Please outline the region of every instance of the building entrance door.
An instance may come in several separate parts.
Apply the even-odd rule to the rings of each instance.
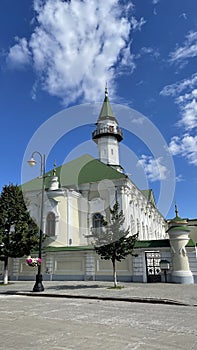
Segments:
[[[148,283],[152,283],[161,282],[161,275],[160,262],[161,258],[160,256],[160,252],[156,251],[153,251],[149,252],[145,252],[146,266],[147,277],[147,281]]]

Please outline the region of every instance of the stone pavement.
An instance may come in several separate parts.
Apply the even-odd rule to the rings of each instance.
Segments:
[[[129,302],[133,302],[167,304],[197,306],[197,284],[191,285],[160,283],[144,284],[146,283],[124,283],[120,282],[119,286],[125,287],[120,289],[113,289],[113,282],[93,281],[42,281],[45,289],[43,292],[39,293],[32,292],[35,281],[10,281],[8,285],[4,285],[0,284],[0,294],[6,294],[19,295],[66,298],[76,298],[102,300],[113,300]]]
[[[2,350],[36,350],[40,349],[55,350],[170,350],[197,350],[197,313],[195,307],[187,306],[139,303],[131,303],[119,301],[89,300],[70,298],[59,298],[35,297],[19,295],[0,294],[0,346]]]

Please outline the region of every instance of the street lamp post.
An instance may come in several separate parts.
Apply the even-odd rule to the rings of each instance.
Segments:
[[[35,151],[34,153],[33,151],[31,158],[28,162],[29,165],[32,166],[36,165],[37,162],[35,161],[34,156],[35,154],[39,155],[40,159],[41,166],[40,171],[40,176],[42,180],[41,202],[40,215],[40,220],[39,239],[39,258],[42,259],[42,250],[43,230],[43,217],[44,201],[45,181],[45,155],[37,151]],[[41,264],[38,264],[38,271],[36,276],[36,280],[35,284],[33,288],[33,292],[40,292],[44,291],[44,287],[42,282],[43,280],[41,270]]]

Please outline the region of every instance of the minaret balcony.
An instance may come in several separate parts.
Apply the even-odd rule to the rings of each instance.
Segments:
[[[116,126],[112,126],[108,125],[108,126],[98,128],[92,132],[92,139],[94,140],[104,136],[112,136],[116,137],[119,142],[123,139],[123,134],[122,130],[118,127]]]

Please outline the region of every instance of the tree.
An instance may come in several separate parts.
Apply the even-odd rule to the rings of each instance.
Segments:
[[[126,258],[127,255],[132,254],[135,242],[137,240],[138,234],[130,235],[130,228],[124,229],[123,225],[125,220],[125,218],[122,211],[119,212],[119,205],[117,201],[111,210],[110,208],[110,222],[108,222],[103,218],[101,228],[92,229],[92,235],[94,239],[94,246],[96,253],[100,255],[102,259],[107,260],[111,260],[113,268],[113,275],[114,287],[117,287],[116,262],[117,261],[121,261]]]
[[[4,261],[4,284],[8,284],[8,257],[22,257],[30,254],[31,250],[37,249],[39,240],[38,229],[37,225],[30,216],[29,212],[26,207],[22,191],[20,187],[16,185],[11,184],[4,186],[0,195],[0,259]]]

